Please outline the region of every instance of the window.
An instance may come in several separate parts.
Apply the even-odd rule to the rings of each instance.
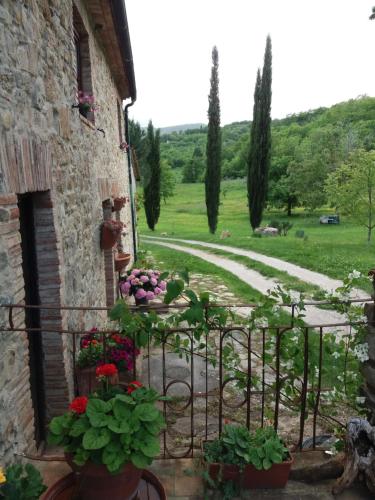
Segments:
[[[89,37],[77,8],[73,5],[73,31],[75,50],[76,76],[77,84],[77,98],[79,97],[79,93],[81,92],[86,95],[91,96],[93,95],[91,75],[91,67],[89,47]],[[79,110],[81,114],[94,123],[94,113],[83,106],[81,106]]]

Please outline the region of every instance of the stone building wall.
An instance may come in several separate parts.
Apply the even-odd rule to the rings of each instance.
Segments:
[[[69,0],[3,0],[0,5],[0,303],[22,303],[25,297],[22,264],[21,238],[19,228],[18,196],[24,193],[39,193],[34,200],[40,294],[42,303],[89,306],[106,305],[106,281],[104,255],[100,248],[100,225],[103,219],[103,202],[116,196],[129,196],[126,154],[119,149],[118,104],[121,99],[84,0],[74,1],[88,33],[93,94],[100,108],[95,115],[95,124],[84,118],[71,106],[77,102],[77,88],[73,31],[73,3]],[[32,451],[34,427],[29,377],[28,342],[26,333],[6,333],[0,332],[0,456],[11,459],[13,451]],[[47,328],[91,328],[95,320],[87,315],[42,311],[41,324],[46,333],[43,342],[48,418],[57,413],[67,404],[72,389],[71,364],[71,347],[68,336],[49,334]],[[129,203],[121,212],[121,218],[126,224],[128,233],[123,239],[124,251],[132,251],[132,240]],[[14,311],[14,324],[21,328],[24,324],[23,310]],[[7,322],[5,310],[0,312],[0,325]]]

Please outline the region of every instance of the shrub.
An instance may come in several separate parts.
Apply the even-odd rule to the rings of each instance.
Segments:
[[[297,230],[295,234],[296,239],[297,238],[301,238],[301,239],[305,237],[305,233],[304,230]]]

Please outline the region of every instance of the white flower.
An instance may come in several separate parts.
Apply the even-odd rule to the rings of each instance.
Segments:
[[[348,274],[348,279],[350,280],[357,279],[362,277],[362,273],[356,270],[353,270],[352,272]]]
[[[334,352],[333,351],[332,356],[336,359],[340,358],[341,354],[340,353],[336,351],[337,352]]]
[[[354,347],[353,352],[356,356],[359,361],[362,362],[369,360],[368,349],[368,343],[362,343],[364,344],[359,344]]]

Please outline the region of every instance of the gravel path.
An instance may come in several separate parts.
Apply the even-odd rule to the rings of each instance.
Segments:
[[[177,245],[165,240],[158,240],[152,236],[152,243],[192,255],[207,261],[232,273],[253,288],[264,294],[269,290],[275,287],[279,284],[276,280],[265,277],[258,272],[250,269],[244,265],[226,258],[212,254],[203,250]],[[305,320],[308,325],[335,324],[344,322],[345,318],[340,314],[334,311],[320,309],[315,306],[308,306],[305,312]],[[336,327],[335,330],[343,332],[343,329]],[[182,240],[187,243],[190,240]],[[224,247],[222,244],[218,247]]]
[[[285,261],[280,259],[262,254],[249,250],[241,249],[236,247],[193,240],[173,238],[159,238],[151,236],[141,236],[148,240],[175,241],[179,241],[190,245],[199,246],[216,249],[232,253],[232,254],[244,256],[267,265],[276,269],[287,272],[288,274],[308,283],[313,284],[328,292],[330,292],[343,285],[342,281],[330,278],[325,275]],[[368,294],[359,289],[355,289],[353,298],[360,298]]]

